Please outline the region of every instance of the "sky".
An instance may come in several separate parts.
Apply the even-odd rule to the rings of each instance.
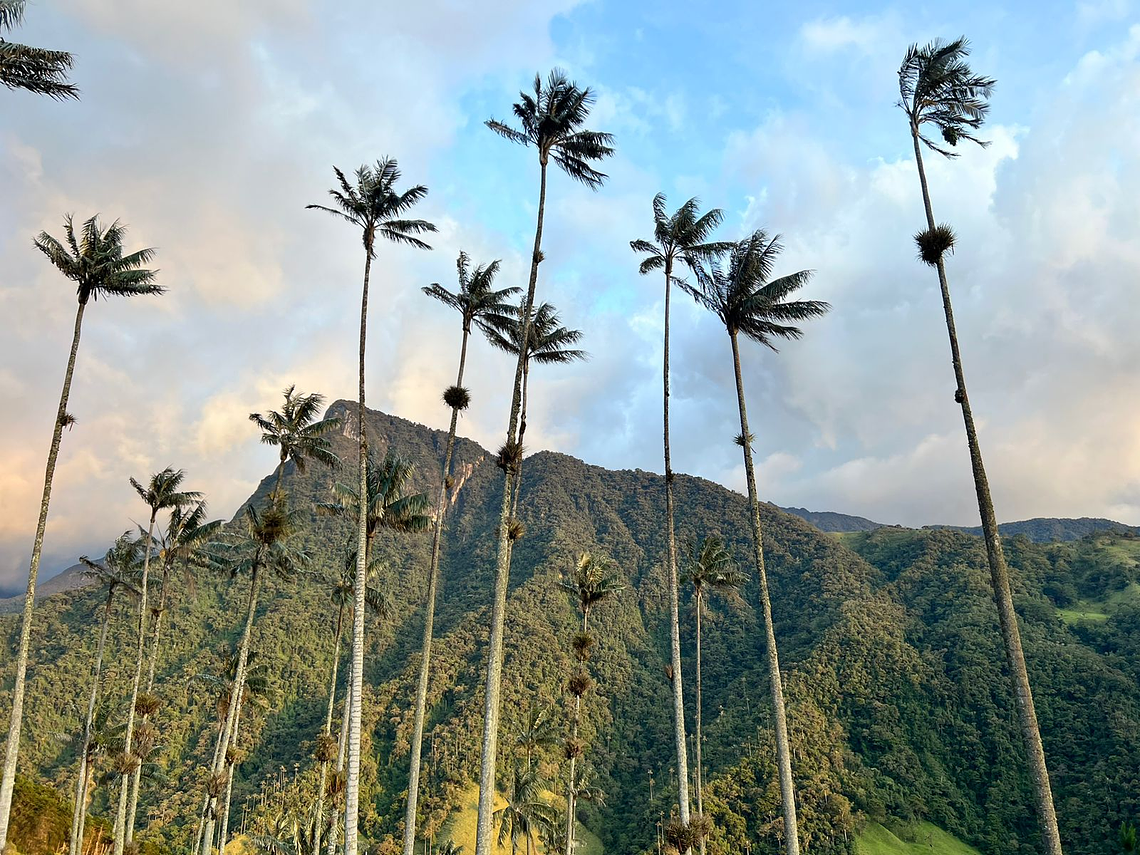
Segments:
[[[41,229],[61,236],[64,213],[122,220],[129,248],[155,247],[165,296],[96,302],[88,308],[69,409],[78,423],[64,435],[45,543],[44,576],[100,551],[146,511],[127,482],[170,466],[187,470],[187,486],[207,493],[214,515],[229,517],[276,461],[246,417],[278,405],[283,387],[354,399],[362,242],[352,227],[304,206],[325,201],[335,165],[347,171],[387,155],[398,159],[405,186],[423,183],[431,191],[414,213],[437,224],[432,252],[382,245],[373,271],[368,368],[368,405],[444,430],[450,416],[439,395],[455,379],[459,319],[419,290],[434,281],[453,289],[460,248],[478,264],[501,258],[500,286],[524,285],[537,205],[537,156],[489,132],[486,118],[508,119],[519,90],[556,65],[596,95],[588,126],[616,136],[604,187],[594,193],[556,172],[550,177],[539,294],[585,335],[588,362],[532,372],[528,450],[554,449],[606,467],[660,471],[662,279],[639,276],[629,240],[651,237],[653,194],[725,211],[719,239],[738,240],[758,228],[783,235],[779,272],[816,271],[802,295],[834,306],[777,354],[745,343],[744,370],[762,497],[780,504],[859,514],[888,524],[977,524],[977,513],[935,274],[916,260],[912,234],[924,225],[913,151],[898,100],[896,69],[909,43],[969,35],[974,69],[997,79],[984,149],[968,147],[956,161],[926,158],[936,218],[953,225],[959,241],[948,268],[967,378],[999,517],[1102,516],[1140,525],[1140,161],[1140,15],[1130,0],[1053,3],[798,3],[534,0],[309,3],[304,0],[174,3],[32,0],[12,40],[73,51],[82,101],[61,103],[0,89],[0,557],[0,592],[23,588],[75,308],[74,290],[31,244]],[[675,293],[672,340],[674,469],[744,489],[729,339],[713,317]],[[459,430],[492,449],[505,433],[513,362],[473,340],[466,382],[474,398]]]

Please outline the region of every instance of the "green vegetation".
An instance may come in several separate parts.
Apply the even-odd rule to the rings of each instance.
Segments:
[[[913,823],[905,826],[893,826],[893,830],[872,821],[856,838],[855,855],[979,855],[978,850],[963,843],[956,838],[928,822]]]

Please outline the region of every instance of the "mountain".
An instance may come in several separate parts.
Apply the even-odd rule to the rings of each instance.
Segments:
[[[36,595],[37,602],[46,597],[85,586],[89,581],[83,576],[84,564],[74,564],[53,576],[37,584]],[[24,601],[24,593],[0,599],[0,614],[9,614],[21,612]]]
[[[869,531],[883,527],[883,524],[862,517],[827,511],[810,511],[804,508],[790,507],[779,508],[786,513],[796,516],[810,523],[821,531],[830,533],[839,532]]]
[[[1000,524],[999,529],[1003,535],[1009,536],[1022,535],[1036,543],[1079,540],[1092,534],[1107,531],[1111,532],[1140,534],[1140,526],[1132,526],[1107,519],[1082,517],[1078,518],[1035,518],[1027,520]],[[923,528],[934,529],[949,529],[981,536],[983,531],[980,526],[971,527],[940,525],[930,525]]]
[[[905,826],[952,835],[986,853],[1039,853],[1032,798],[980,539],[952,530],[877,529],[830,537],[800,518],[765,504],[762,517],[775,620],[786,687],[802,833],[809,853],[850,855],[860,834],[884,839]],[[584,805],[580,817],[610,855],[645,855],[656,850],[656,823],[667,818],[676,789],[671,730],[662,478],[642,471],[609,471],[561,454],[541,452],[526,458],[520,515],[528,533],[514,545],[505,646],[501,771],[507,771],[519,724],[532,704],[548,702],[564,727],[578,618],[558,581],[584,548],[615,560],[626,588],[590,616],[597,644],[582,720],[586,770],[606,801]],[[1037,545],[1022,537],[1007,541],[1015,596],[1064,838],[1069,855],[1108,853],[1122,821],[1140,817],[1140,540],[1126,533],[1103,532],[1081,541]],[[297,541],[312,554],[311,570],[296,579],[266,579],[254,642],[267,689],[243,720],[233,822],[262,828],[281,811],[311,805],[317,784],[311,753],[326,711],[334,613],[322,576],[339,568],[351,525],[309,510],[328,497],[335,479],[354,477],[353,405],[338,401],[329,411],[346,419],[333,444],[346,465],[339,473],[311,465],[303,475],[287,466],[283,480],[292,504],[308,515]],[[467,800],[478,769],[484,656],[502,474],[486,449],[462,439],[456,449],[458,492],[448,518],[425,750],[422,832],[438,837]],[[715,823],[708,854],[778,852],[780,819],[768,706],[766,659],[753,579],[737,601],[713,600],[703,639],[706,811]],[[144,787],[140,841],[157,851],[185,851],[193,837],[205,763],[212,750],[217,697],[209,675],[238,638],[247,581],[174,575],[168,637],[159,666],[161,744],[155,759],[164,776]],[[400,833],[430,537],[381,537],[375,545],[391,607],[370,625],[366,666],[361,830],[385,854]],[[75,743],[96,627],[99,592],[81,588],[46,598],[35,615],[22,768],[65,794],[73,784]],[[714,482],[677,475],[678,534],[682,541],[719,531],[745,570],[751,542],[746,499]],[[392,447],[417,463],[416,488],[431,491],[441,463],[446,434],[389,415],[369,412],[369,441],[379,454]],[[118,717],[131,668],[132,618],[125,603],[114,620],[109,643],[109,711]],[[693,630],[687,592],[683,636],[688,721],[693,721]],[[563,788],[560,746],[540,751],[539,767]],[[12,656],[0,661],[0,704],[10,698]],[[17,618],[0,617],[0,639],[15,650]],[[109,787],[98,786],[94,812],[107,814]],[[273,482],[268,475],[249,501],[262,502]]]

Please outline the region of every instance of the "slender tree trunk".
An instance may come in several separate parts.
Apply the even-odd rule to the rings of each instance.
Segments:
[[[108,591],[97,646],[95,663],[93,667],[92,684],[83,738],[80,748],[80,764],[69,849],[69,855],[82,855],[81,816],[85,813],[86,789],[88,773],[87,761],[93,726],[94,714],[98,698],[101,679],[102,662],[108,630],[115,588],[111,584]]]
[[[66,409],[80,340],[85,303],[80,302],[77,309],[72,342],[46,466],[45,479],[36,531],[34,539],[22,616],[9,728],[0,785],[0,853],[6,845],[18,756],[26,682],[26,677],[37,576],[49,507],[52,484],[64,427],[68,414]]]
[[[345,842],[344,855],[358,855],[359,786],[361,735],[363,661],[365,641],[365,601],[367,578],[368,531],[367,526],[367,456],[365,390],[365,356],[367,336],[367,305],[372,253],[372,247],[370,242],[366,249],[360,320],[358,410],[359,453],[358,484],[361,509],[358,522],[356,579],[355,584],[351,682],[348,697],[349,703],[348,760],[345,801]]]
[[[338,754],[336,770],[338,776],[343,773],[346,761],[347,736],[349,725],[350,706],[347,697],[343,705],[342,723],[338,742]],[[334,806],[330,814],[328,843],[327,848],[327,855],[335,855],[337,848],[339,819],[340,811]],[[349,683],[351,683],[351,676],[352,664],[350,660],[349,667]]]
[[[433,531],[432,551],[429,568],[421,662],[416,694],[413,732],[410,750],[410,766],[403,846],[404,855],[414,855],[419,783],[420,779],[422,744],[430,670],[430,660],[438,582],[441,541],[444,519],[448,503],[448,482],[451,476],[453,456],[459,410],[453,407],[446,448]],[[469,333],[469,329],[465,324],[462,333],[460,358],[456,386],[462,387]]]
[[[703,597],[699,588],[696,597],[696,693],[695,726],[695,771],[696,809],[698,814],[703,815],[703,779],[702,756],[702,613]],[[700,855],[705,855],[706,846],[704,837],[702,837],[699,844]]]
[[[343,605],[341,605],[337,619],[328,704],[325,724],[323,732],[326,737],[330,735],[335,702],[336,687],[341,643],[343,630]],[[322,759],[317,800],[317,804],[314,840],[313,855],[320,855],[324,818],[324,803],[325,791],[327,783],[328,761]]]
[[[570,756],[567,799],[567,809],[565,855],[573,855],[575,834],[576,794],[576,757]],[[581,696],[576,695],[571,738],[576,743],[578,738],[581,709]],[[584,614],[583,625],[583,633],[587,633],[588,617],[588,612]]]
[[[686,825],[690,823],[690,799],[688,789],[689,776],[684,713],[682,670],[680,642],[679,593],[678,589],[677,552],[674,524],[674,501],[673,488],[674,476],[671,465],[670,433],[669,422],[670,370],[669,344],[670,332],[671,260],[667,260],[665,267],[665,303],[663,359],[663,436],[666,503],[666,518],[668,577],[670,604],[670,635],[675,746],[679,787],[678,792],[680,822]]]
[[[475,855],[490,855],[493,843],[492,822],[496,784],[496,766],[504,628],[511,555],[509,528],[512,493],[512,473],[518,466],[511,465],[504,479],[498,534],[498,546],[490,629],[480,770],[480,783]],[[546,189],[547,156],[544,152],[540,154],[540,188],[536,230],[527,294],[523,307],[520,341],[528,341],[540,260]],[[520,348],[514,381],[511,408],[506,435],[507,443],[516,442],[522,379],[525,360],[525,348]]]
[[[759,507],[740,361],[737,335],[730,331],[735,378],[737,389],[742,441],[754,539],[754,555],[764,621],[777,752],[777,764],[783,812],[786,855],[799,855],[798,825],[784,697],[765,565]]]
[[[527,425],[526,421],[528,400],[529,371],[530,359],[528,355],[524,363],[518,441],[521,447],[523,443]],[[513,481],[513,493],[511,511],[511,517],[517,519],[519,498],[521,493],[523,459],[520,457]]]
[[[88,758],[86,765],[86,776],[83,783],[82,798],[82,803],[83,807],[79,817],[79,821],[77,829],[76,838],[79,842],[77,852],[82,855],[83,842],[85,835],[85,826],[88,810],[88,800],[93,789],[94,770],[94,758]]]
[[[212,770],[211,787],[220,779],[227,764],[227,753],[233,736],[235,723],[244,687],[252,631],[257,602],[258,588],[258,569],[256,562],[251,577],[247,608],[246,622],[239,648],[239,655],[228,708],[222,731],[222,738],[218,745]],[[209,795],[206,801],[205,820],[201,844],[201,855],[211,855],[217,816],[218,799],[216,795]]]
[[[1037,813],[1047,855],[1063,855],[1049,776],[1010,588],[1008,568],[1004,556],[990,490],[967,392],[944,261],[939,257],[937,269],[957,388],[956,396],[962,411],[995,602],[998,612],[1006,659],[1016,700],[1022,734],[1035,792]],[[917,130],[913,125],[911,129],[928,227],[934,229],[935,223]]]
[[[124,741],[124,755],[133,755],[134,749],[133,739],[137,700],[145,656],[146,627],[149,567],[155,521],[158,510],[152,509],[144,550],[143,572],[140,587],[140,609],[138,622],[136,662],[129,703]],[[122,855],[125,845],[133,840],[133,821],[128,821],[128,806],[129,784],[132,773],[121,775],[119,800],[114,837],[113,855]],[[141,763],[141,758],[135,757]]]
[[[227,781],[223,809],[221,816],[218,851],[223,854],[227,842],[233,780],[236,763],[227,763]],[[237,736],[240,725],[240,719],[245,695],[244,690],[238,699],[238,708],[234,717],[233,732],[231,739],[231,747],[236,747]]]

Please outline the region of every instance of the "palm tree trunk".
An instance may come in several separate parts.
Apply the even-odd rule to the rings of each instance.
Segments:
[[[338,754],[336,770],[337,775],[343,774],[346,760],[347,736],[349,723],[350,707],[347,697],[343,705],[343,713],[340,733],[338,741]],[[327,848],[327,855],[335,855],[337,850],[338,830],[338,820],[339,812],[335,806],[330,814],[328,843]],[[349,683],[351,683],[351,673],[352,665],[350,660]]]
[[[574,847],[576,803],[576,758],[571,755],[568,781],[565,855],[573,855]],[[581,696],[576,695],[574,716],[572,722],[572,732],[571,739],[576,743],[578,738],[581,709]],[[583,622],[583,634],[587,633],[588,612],[585,612]]]
[[[527,413],[529,377],[529,367],[530,361],[529,356],[524,360],[518,441],[521,448],[527,425],[526,417]],[[521,455],[513,479],[511,512],[511,518],[517,518],[519,497],[521,492],[523,462]]]
[[[1047,855],[1063,855],[1050,781],[1010,588],[1008,568],[1004,556],[990,490],[966,388],[947,277],[943,260],[939,258],[937,268],[957,388],[956,398],[961,406],[995,601],[997,608],[1007,664],[1009,669],[1036,798],[1036,808]],[[912,135],[928,227],[934,229],[935,223],[917,130],[912,126]]]
[[[352,668],[349,693],[348,763],[345,799],[345,838],[344,855],[358,855],[358,822],[363,664],[365,637],[365,600],[367,581],[368,516],[366,415],[365,404],[365,356],[367,336],[367,309],[372,250],[370,243],[366,249],[360,320],[358,410],[359,453],[358,486],[361,509],[358,522],[357,563],[355,584],[352,656]]]
[[[251,574],[250,589],[248,597],[246,622],[239,648],[239,656],[226,717],[222,730],[222,738],[218,745],[212,770],[211,786],[220,778],[227,764],[227,754],[233,734],[241,697],[243,693],[252,631],[257,602],[258,586],[258,568],[256,562]],[[209,795],[206,801],[205,820],[201,844],[201,855],[211,855],[217,812],[218,799],[216,795]]]
[[[324,733],[327,738],[330,734],[335,703],[336,687],[341,643],[343,631],[343,603],[338,614],[331,674],[329,696]],[[322,760],[317,798],[316,821],[315,826],[313,855],[320,855],[324,816],[324,798],[327,781],[328,761]]]
[[[69,855],[82,855],[81,816],[85,813],[86,787],[88,775],[87,759],[92,733],[94,714],[100,688],[102,662],[108,630],[115,588],[111,585],[106,599],[93,669],[92,684],[83,738],[80,748],[80,764],[69,849]]]
[[[429,569],[421,660],[415,703],[414,724],[410,750],[410,765],[403,845],[404,855],[414,855],[419,782],[420,778],[422,743],[430,669],[430,661],[435,609],[438,585],[438,573],[442,532],[448,497],[448,483],[451,473],[459,409],[453,407],[438,498]],[[469,334],[469,327],[463,326],[460,358],[456,386],[462,387]]]
[[[26,677],[37,576],[50,501],[51,489],[64,426],[68,416],[66,408],[80,340],[85,303],[80,302],[77,310],[72,342],[46,466],[44,486],[30,564],[28,581],[23,608],[9,727],[2,774],[0,778],[0,853],[6,845],[18,756],[26,682]]]
[[[670,329],[671,260],[667,260],[665,267],[665,303],[663,359],[663,432],[666,508],[667,555],[670,604],[670,636],[675,748],[677,760],[679,816],[681,824],[688,825],[690,821],[689,777],[684,712],[680,633],[677,551],[674,524],[673,472],[671,466],[669,415],[670,381],[669,343]]]
[[[78,855],[82,855],[83,842],[85,835],[85,825],[89,806],[88,801],[92,792],[95,769],[94,768],[94,758],[92,757],[86,762],[86,773],[82,791],[82,807],[76,832],[77,850]]]
[[[145,656],[145,650],[149,565],[152,548],[153,531],[157,514],[157,509],[152,508],[145,544],[143,570],[140,587],[140,608],[137,633],[138,638],[135,669],[129,703],[124,741],[124,755],[132,755],[136,706]],[[129,782],[131,775],[121,774],[119,802],[114,837],[113,855],[122,855],[125,844],[133,841],[133,817],[128,821],[128,806]]]
[[[696,599],[696,698],[695,721],[695,770],[696,810],[699,815],[703,815],[703,791],[702,742],[702,595],[698,588]],[[704,836],[699,843],[699,849],[700,855],[705,855],[706,846]]]
[[[218,851],[223,854],[227,842],[233,780],[236,763],[227,763],[227,782],[220,827]],[[236,739],[240,723],[240,718],[245,694],[244,689],[238,700],[238,707],[234,717],[233,733],[231,739],[231,747],[236,746]]]
[[[767,647],[777,755],[777,762],[783,812],[786,855],[799,855],[798,827],[785,706],[764,556],[759,507],[740,361],[737,334],[730,332],[741,428],[741,433],[754,539],[754,555],[759,584]]]
[[[498,534],[498,547],[492,607],[485,695],[484,724],[482,738],[478,812],[475,855],[490,855],[493,841],[492,824],[496,779],[496,766],[505,615],[511,556],[511,543],[508,531],[512,496],[512,472],[517,467],[511,465],[504,479]],[[520,341],[528,341],[540,260],[546,189],[547,156],[543,153],[540,157],[540,189],[536,230],[527,295],[524,303]],[[520,405],[521,385],[525,359],[525,348],[520,348],[514,381],[511,408],[506,436],[508,443],[517,442],[517,429]],[[345,855],[357,855],[354,851]]]

